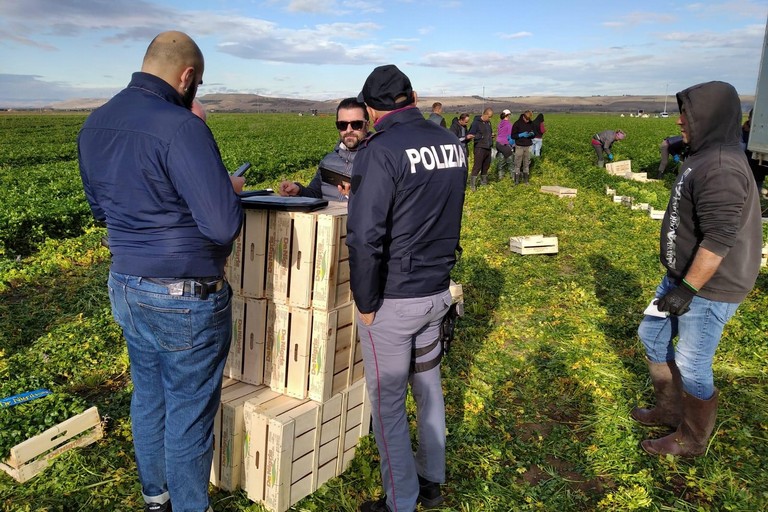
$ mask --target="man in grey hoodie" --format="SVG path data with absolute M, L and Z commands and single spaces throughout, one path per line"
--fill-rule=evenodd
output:
M 719 394 L 714 384 L 712 363 L 724 326 L 753 287 L 759 271 L 762 241 L 761 214 L 757 188 L 746 158 L 739 145 L 741 112 L 740 98 L 732 85 L 722 82 L 708 82 L 691 87 L 677 94 L 680 116 L 678 123 L 684 141 L 689 147 L 689 155 L 682 164 L 667 207 L 661 230 L 660 259 L 667 271 L 637 331 L 645 347 L 648 365 L 656 399 L 655 407 L 650 409 L 634 408 L 630 416 L 643 425 L 673 427 L 676 431 L 662 438 L 642 441 L 642 448 L 649 454 L 695 456 L 705 453 L 715 422 Z

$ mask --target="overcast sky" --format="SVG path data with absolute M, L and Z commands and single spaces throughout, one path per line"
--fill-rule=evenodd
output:
M 409 75 L 420 96 L 469 96 L 503 97 L 537 95 L 578 96 L 605 95 L 672 94 L 690 85 L 714 79 L 731 82 L 741 94 L 754 95 L 768 12 L 768 2 L 747 0 L 686 2 L 669 0 L 621 1 L 546 0 L 519 2 L 504 0 L 84 0 L 0 0 L 0 107 L 41 106 L 72 98 L 108 98 L 124 87 L 139 68 L 147 45 L 158 32 L 174 28 L 189 33 L 201 47 L 206 60 L 204 83 L 197 94 L 230 92 L 313 99 L 334 99 L 357 94 L 370 70 L 379 64 L 394 63 Z

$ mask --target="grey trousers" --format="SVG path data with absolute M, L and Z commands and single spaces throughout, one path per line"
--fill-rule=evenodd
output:
M 529 174 L 529 170 L 531 155 L 531 146 L 523 146 L 515 145 L 514 150 L 515 159 L 514 162 L 514 173 L 518 176 L 521 172 L 525 175 Z
M 389 507 L 394 512 L 411 512 L 415 510 L 419 491 L 418 475 L 432 482 L 445 483 L 445 408 L 441 382 L 439 358 L 442 350 L 439 338 L 439 326 L 451 303 L 451 293 L 447 290 L 429 297 L 394 299 L 385 299 L 372 324 L 368 327 L 358 320 L 368 394 L 371 403 L 374 434 L 381 461 L 381 476 Z M 418 446 L 415 455 L 412 448 L 406 409 L 406 396 L 409 383 L 416 405 Z

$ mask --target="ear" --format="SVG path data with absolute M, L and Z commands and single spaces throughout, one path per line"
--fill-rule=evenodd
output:
M 418 103 L 418 95 L 416 91 L 412 91 L 413 99 L 413 105 L 417 105 Z
M 182 89 L 185 91 L 191 87 L 192 87 L 195 79 L 195 71 L 194 67 L 186 67 L 182 72 L 180 77 Z

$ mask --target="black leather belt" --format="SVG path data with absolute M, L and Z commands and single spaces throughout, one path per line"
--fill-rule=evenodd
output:
M 182 280 L 174 280 L 154 278 L 147 278 L 147 281 L 160 285 L 166 288 L 169 295 L 178 296 L 187 296 L 198 297 L 202 300 L 206 300 L 211 293 L 215 293 L 219 291 L 224 287 L 225 282 L 224 278 L 213 281 L 200 281 L 192 279 Z

